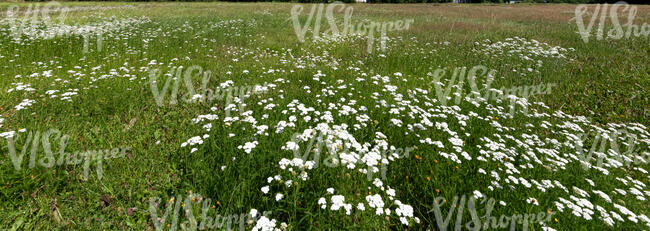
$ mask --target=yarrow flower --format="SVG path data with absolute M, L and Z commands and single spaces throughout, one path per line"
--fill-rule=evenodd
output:
M 275 231 L 276 224 L 276 220 L 274 219 L 269 220 L 267 217 L 263 216 L 261 216 L 257 221 L 255 225 L 252 229 L 254 231 Z

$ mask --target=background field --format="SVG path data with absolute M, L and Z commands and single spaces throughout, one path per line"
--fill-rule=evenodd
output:
M 291 230 L 318 229 L 350 229 L 361 230 L 424 229 L 436 222 L 431 210 L 435 196 L 443 196 L 448 199 L 478 190 L 486 196 L 507 202 L 495 215 L 505 214 L 558 211 L 553 202 L 559 197 L 570 197 L 557 189 L 542 192 L 517 185 L 512 189 L 489 191 L 490 177 L 476 173 L 478 169 L 495 170 L 510 160 L 482 162 L 466 161 L 461 165 L 441 157 L 439 153 L 452 148 L 440 149 L 422 144 L 417 137 L 403 134 L 407 128 L 392 126 L 387 108 L 374 108 L 378 103 L 371 96 L 376 91 L 391 99 L 382 84 L 370 84 L 374 75 L 391 76 L 400 93 L 408 96 L 406 89 L 427 88 L 432 78 L 426 74 L 438 68 L 470 67 L 482 65 L 498 71 L 495 88 L 555 83 L 551 93 L 533 96 L 528 100 L 543 102 L 549 115 L 558 110 L 570 115 L 586 117 L 591 125 L 604 127 L 608 123 L 649 125 L 650 49 L 648 37 L 583 42 L 573 19 L 576 5 L 475 5 L 441 4 L 378 5 L 354 4 L 353 20 L 389 21 L 415 19 L 409 30 L 391 32 L 387 50 L 368 53 L 365 39 L 355 39 L 338 43 L 298 42 L 290 17 L 292 3 L 112 3 L 86 2 L 63 4 L 72 7 L 104 6 L 117 7 L 72 11 L 65 22 L 87 24 L 111 18 L 137 18 L 138 23 L 103 37 L 101 51 L 91 41 L 89 53 L 83 53 L 83 36 L 63 36 L 52 39 L 37 39 L 15 43 L 4 26 L 0 34 L 0 119 L 0 132 L 24 129 L 30 132 L 58 129 L 71 137 L 66 151 L 131 147 L 126 157 L 104 161 L 101 181 L 92 170 L 88 181 L 82 180 L 82 165 L 27 168 L 25 160 L 22 171 L 13 168 L 4 140 L 0 149 L 0 227 L 24 230 L 62 229 L 67 230 L 153 230 L 148 206 L 151 197 L 165 198 L 192 192 L 211 198 L 219 214 L 237 214 L 254 209 L 271 212 L 278 223 L 286 222 Z M 262 194 L 259 189 L 268 184 L 266 179 L 282 172 L 277 166 L 281 158 L 293 159 L 293 153 L 281 149 L 294 133 L 316 125 L 305 122 L 280 134 L 275 133 L 275 124 L 288 116 L 281 113 L 293 99 L 322 111 L 338 101 L 338 97 L 348 97 L 371 109 L 369 127 L 351 133 L 361 142 L 371 142 L 378 131 L 385 133 L 391 146 L 417 148 L 413 155 L 391 164 L 384 184 L 396 189 L 399 200 L 412 206 L 421 224 L 401 225 L 398 219 L 358 212 L 351 215 L 320 209 L 317 202 L 331 186 L 351 200 L 367 196 L 365 175 L 322 166 L 312 173 L 309 183 L 291 188 L 273 187 L 270 194 Z M 223 102 L 157 106 L 148 80 L 152 59 L 164 73 L 172 66 L 199 66 L 214 73 L 210 87 L 231 79 L 237 85 L 276 83 L 277 87 L 246 100 L 247 110 L 252 110 L 260 123 L 268 124 L 270 136 L 259 136 L 244 122 L 224 123 Z M 535 166 L 521 174 L 527 178 L 559 180 L 567 187 L 592 188 L 584 179 L 592 179 L 599 189 L 608 194 L 616 188 L 624 188 L 616 178 L 630 177 L 650 186 L 650 177 L 630 167 L 612 168 L 609 176 L 593 169 L 586 171 L 573 162 L 561 169 L 548 164 Z M 535 65 L 516 56 L 486 54 L 480 45 L 515 37 L 524 38 L 575 50 L 565 52 L 566 58 L 538 58 L 545 64 L 522 76 L 521 70 Z M 566 212 L 554 214 L 554 221 L 544 225 L 558 230 L 649 229 L 644 222 L 617 222 L 615 229 L 596 218 L 587 220 Z M 474 159 L 478 154 L 479 137 L 498 133 L 486 123 L 477 122 L 463 131 L 455 120 L 448 125 L 452 130 L 473 135 L 463 142 Z M 551 133 L 538 127 L 524 131 L 525 123 L 539 124 L 543 119 L 522 116 L 508 119 L 496 114 L 488 118 L 522 130 L 507 133 L 517 136 L 527 133 L 553 139 Z M 366 82 L 351 90 L 355 94 L 319 99 L 313 95 L 338 84 L 337 78 L 353 84 L 360 73 L 367 73 Z M 639 215 L 648 213 L 648 201 L 614 193 L 611 198 Z M 210 113 L 220 115 L 209 132 L 191 120 L 199 115 Z M 45 90 L 59 89 L 58 94 L 78 88 L 72 102 L 48 97 Z M 194 153 L 181 145 L 193 136 L 210 135 Z M 638 6 L 636 24 L 650 23 L 650 6 Z M 463 102 L 460 108 L 487 115 L 494 112 Z M 249 155 L 236 147 L 254 140 L 260 142 Z M 29 83 L 36 91 L 9 91 L 17 82 Z M 448 141 L 444 133 L 434 129 L 424 132 L 434 140 Z M 27 98 L 37 100 L 32 106 L 16 112 L 15 106 Z M 337 124 L 357 122 L 332 110 Z M 312 80 L 317 71 L 325 72 L 324 85 Z M 269 98 L 274 98 L 277 109 L 265 111 Z M 0 3 L 0 15 L 16 3 Z M 639 142 L 639 152 L 648 151 L 648 143 Z M 50 77 L 28 75 L 53 70 Z M 537 207 L 524 201 L 532 197 L 540 201 Z M 283 193 L 286 198 L 277 203 L 274 193 Z M 562 119 L 550 118 L 552 124 L 562 124 Z M 592 194 L 591 203 L 603 202 Z M 264 122 L 259 117 L 263 114 L 271 115 Z M 515 157 L 514 163 L 519 166 L 524 161 Z M 296 68 L 296 63 L 303 63 L 307 68 Z M 472 219 L 465 213 L 464 223 Z M 636 167 L 649 169 L 647 163 Z M 278 77 L 291 82 L 277 82 Z

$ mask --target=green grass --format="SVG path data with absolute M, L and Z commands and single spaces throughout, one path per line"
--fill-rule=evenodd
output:
M 287 223 L 290 230 L 390 230 L 405 229 L 393 212 L 390 217 L 376 216 L 366 203 L 366 212 L 354 210 L 351 215 L 329 210 L 330 199 L 325 190 L 331 187 L 353 205 L 379 190 L 360 172 L 322 165 L 309 172 L 310 180 L 303 182 L 290 172 L 277 168 L 281 158 L 293 158 L 292 152 L 281 149 L 294 133 L 317 126 L 296 112 L 280 113 L 295 99 L 319 112 L 332 111 L 335 126 L 359 124 L 354 115 L 338 115 L 339 109 L 331 109 L 329 104 L 347 104 L 351 99 L 368 108 L 369 121 L 360 130 L 347 129 L 359 143 L 374 143 L 376 131 L 385 134 L 389 144 L 398 148 L 416 148 L 410 156 L 390 163 L 383 185 L 396 189 L 396 199 L 412 206 L 421 223 L 407 228 L 417 230 L 436 226 L 432 210 L 434 198 L 470 195 L 475 190 L 509 204 L 492 211 L 494 216 L 554 211 L 554 220 L 545 225 L 558 230 L 649 229 L 643 222 L 616 222 L 616 227 L 605 226 L 596 210 L 591 221 L 572 215 L 570 211 L 559 212 L 553 202 L 574 195 L 571 185 L 590 192 L 590 202 L 621 213 L 590 190 L 600 190 L 638 215 L 648 214 L 648 203 L 637 199 L 628 192 L 626 196 L 610 193 L 615 189 L 631 189 L 616 179 L 630 177 L 650 186 L 649 176 L 629 167 L 611 168 L 608 176 L 593 168 L 585 170 L 575 160 L 562 168 L 549 161 L 554 158 L 535 151 L 545 164 L 534 163 L 534 168 L 519 168 L 521 178 L 560 181 L 570 193 L 554 187 L 545 192 L 517 185 L 508 190 L 504 163 L 520 166 L 528 161 L 518 154 L 506 159 L 476 160 L 484 146 L 483 136 L 497 142 L 496 134 L 502 135 L 506 146 L 519 153 L 526 149 L 505 134 L 528 144 L 523 134 L 534 134 L 546 144 L 533 147 L 555 149 L 561 154 L 572 152 L 567 145 L 551 147 L 547 140 L 567 141 L 560 129 L 539 127 L 545 121 L 558 126 L 569 120 L 587 130 L 593 125 L 604 127 L 609 123 L 649 125 L 650 69 L 648 65 L 649 39 L 645 37 L 583 43 L 572 20 L 574 5 L 423 5 L 377 5 L 355 4 L 353 20 L 389 21 L 415 19 L 410 30 L 392 32 L 387 51 L 366 52 L 366 41 L 358 39 L 336 44 L 320 44 L 309 39 L 299 44 L 290 19 L 291 3 L 162 3 L 66 2 L 63 6 L 135 6 L 127 8 L 69 12 L 66 23 L 94 23 L 114 15 L 118 18 L 147 16 L 150 21 L 103 36 L 101 51 L 91 39 L 90 51 L 84 54 L 82 36 L 63 36 L 47 40 L 39 39 L 16 45 L 4 29 L 0 29 L 0 104 L 1 132 L 27 129 L 16 142 L 19 153 L 28 133 L 56 129 L 70 137 L 66 152 L 130 147 L 126 157 L 104 160 L 101 180 L 92 169 L 87 181 L 83 179 L 83 164 L 28 168 L 28 153 L 20 171 L 14 169 L 5 140 L 0 143 L 0 228 L 23 230 L 154 230 L 148 201 L 155 196 L 167 201 L 175 195 L 187 196 L 190 191 L 210 198 L 215 206 L 210 216 L 247 213 L 252 208 L 272 212 L 271 218 Z M 529 100 L 542 102 L 551 109 L 533 106 L 529 109 L 552 114 L 559 110 L 570 115 L 585 116 L 588 122 L 554 116 L 541 118 L 528 117 L 519 110 L 511 119 L 486 105 L 508 107 L 508 102 L 489 102 L 477 107 L 468 102 L 454 103 L 464 116 L 471 110 L 486 119 L 469 118 L 462 127 L 454 112 L 429 112 L 448 115 L 431 122 L 445 122 L 463 137 L 463 150 L 474 158 L 459 164 L 443 157 L 440 152 L 453 153 L 447 132 L 432 127 L 425 131 L 410 131 L 405 124 L 421 123 L 420 117 L 410 118 L 405 110 L 399 113 L 404 127 L 392 126 L 388 107 L 374 108 L 381 99 L 397 106 L 394 96 L 383 90 L 386 84 L 397 86 L 404 99 L 419 107 L 430 108 L 422 94 L 411 95 L 414 88 L 429 89 L 433 78 L 426 74 L 440 68 L 472 67 L 480 64 L 498 72 L 492 88 L 556 83 L 550 94 L 532 96 Z M 266 92 L 252 95 L 244 101 L 259 125 L 269 125 L 268 136 L 256 135 L 249 122 L 224 123 L 226 100 L 201 103 L 157 106 L 149 82 L 149 68 L 159 68 L 164 74 L 173 67 L 195 65 L 212 72 L 211 89 L 230 79 L 237 86 L 277 84 Z M 478 43 L 502 41 L 515 36 L 575 50 L 565 52 L 566 58 L 535 58 L 544 64 L 523 77 L 520 70 L 535 64 L 517 57 L 485 55 Z M 191 121 L 199 115 L 218 114 L 209 132 Z M 210 135 L 195 153 L 180 145 L 192 137 Z M 58 95 L 79 88 L 71 103 L 44 94 L 48 90 L 59 90 Z M 275 127 L 279 121 L 288 121 L 291 114 L 297 117 L 296 125 L 277 135 Z M 288 188 L 278 183 L 267 183 L 267 178 L 278 175 L 301 183 Z M 491 170 L 499 172 L 504 189 L 489 191 Z M 37 90 L 6 92 L 17 82 L 28 83 Z M 255 140 L 260 143 L 249 155 L 236 147 Z M 639 6 L 637 25 L 648 21 L 649 8 Z M 418 142 L 427 137 L 444 142 L 445 149 Z M 26 98 L 36 100 L 32 106 L 17 112 L 14 107 Z M 377 75 L 392 77 L 390 83 L 372 83 Z M 504 132 L 492 126 L 493 121 L 517 130 Z M 318 198 L 327 197 L 328 210 L 319 209 Z M 52 69 L 52 77 L 26 77 Z M 318 82 L 311 79 L 318 70 L 327 75 Z M 539 207 L 524 202 L 530 197 L 538 199 Z M 639 142 L 640 152 L 648 152 L 648 143 Z M 259 191 L 265 185 L 272 186 L 269 195 Z M 317 97 L 324 90 L 331 90 L 337 94 Z M 14 3 L 0 3 L 1 13 Z M 197 76 L 192 82 L 197 90 L 202 80 Z M 193 205 L 195 217 L 200 215 L 199 203 Z M 52 138 L 53 150 L 58 153 L 58 140 Z M 275 202 L 275 193 L 284 193 L 284 199 Z M 263 109 L 269 102 L 278 106 L 271 110 Z M 539 7 L 551 15 L 534 13 Z M 472 218 L 465 212 L 462 225 Z M 67 71 L 74 70 L 85 75 L 75 76 Z M 593 180 L 596 186 L 591 187 L 585 179 Z M 105 77 L 113 69 L 119 74 Z M 631 166 L 648 169 L 648 164 Z M 349 85 L 343 89 L 337 79 Z M 295 67 L 303 60 L 305 68 Z M 427 97 L 438 99 L 433 91 Z M 478 174 L 479 167 L 489 175 Z M 486 205 L 479 205 L 481 216 Z M 148 65 L 153 60 L 164 64 Z M 647 129 L 634 134 L 649 134 Z M 531 229 L 542 230 L 536 223 Z M 181 215 L 180 223 L 189 220 Z M 471 87 L 463 85 L 466 94 Z M 182 84 L 180 93 L 187 92 Z

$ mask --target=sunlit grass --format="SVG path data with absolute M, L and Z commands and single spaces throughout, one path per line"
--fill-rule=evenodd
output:
M 485 66 L 498 72 L 493 89 L 553 83 L 557 85 L 549 94 L 531 96 L 530 101 L 541 101 L 550 108 L 530 107 L 550 114 L 559 110 L 567 114 L 586 117 L 590 122 L 584 124 L 603 126 L 608 123 L 637 123 L 648 126 L 650 71 L 647 64 L 648 38 L 583 43 L 572 20 L 574 5 L 378 5 L 354 4 L 354 20 L 388 21 L 414 19 L 411 29 L 391 33 L 387 51 L 367 52 L 365 39 L 338 44 L 299 43 L 290 19 L 291 3 L 129 3 L 65 2 L 64 6 L 134 6 L 126 8 L 70 12 L 65 22 L 85 24 L 95 20 L 93 16 L 124 18 L 146 16 L 150 21 L 103 36 L 101 50 L 95 37 L 91 36 L 88 53 L 83 53 L 83 36 L 62 36 L 49 40 L 35 40 L 18 44 L 0 30 L 0 119 L 0 132 L 26 130 L 17 142 L 20 151 L 27 133 L 55 129 L 70 136 L 66 151 L 77 151 L 131 147 L 126 157 L 104 161 L 102 180 L 93 171 L 88 180 L 83 181 L 83 165 L 27 168 L 28 153 L 20 171 L 14 170 L 7 145 L 2 141 L 0 164 L 0 220 L 3 228 L 32 229 L 120 229 L 146 230 L 154 228 L 148 208 L 151 197 L 161 197 L 164 202 L 177 195 L 187 196 L 190 191 L 211 198 L 214 212 L 224 215 L 247 213 L 253 208 L 262 211 L 272 211 L 272 218 L 288 224 L 291 230 L 315 229 L 320 230 L 339 229 L 388 230 L 405 228 L 396 217 L 375 216 L 373 211 L 346 213 L 320 209 L 317 200 L 323 196 L 331 204 L 326 188 L 334 188 L 349 201 L 365 199 L 374 183 L 360 173 L 322 166 L 310 172 L 310 180 L 288 189 L 279 183 L 267 184 L 267 178 L 280 174 L 291 177 L 290 173 L 277 167 L 282 158 L 292 159 L 294 153 L 281 149 L 294 134 L 317 125 L 297 115 L 296 127 L 279 134 L 275 132 L 278 121 L 288 121 L 289 114 L 281 113 L 294 98 L 317 111 L 332 111 L 336 125 L 359 123 L 354 115 L 342 116 L 328 105 L 353 100 L 369 109 L 367 127 L 348 131 L 360 142 L 375 142 L 377 131 L 385 134 L 390 145 L 400 148 L 416 148 L 409 157 L 390 163 L 384 183 L 397 191 L 395 198 L 412 206 L 421 224 L 411 223 L 413 230 L 437 227 L 432 210 L 434 198 L 470 195 L 476 190 L 509 204 L 493 212 L 495 216 L 502 214 L 556 212 L 548 226 L 560 230 L 594 230 L 608 227 L 598 219 L 588 221 L 565 212 L 560 214 L 553 203 L 559 197 L 569 198 L 564 191 L 553 189 L 545 193 L 518 185 L 516 190 L 491 191 L 489 172 L 494 169 L 505 178 L 504 161 L 468 161 L 458 164 L 441 156 L 440 152 L 453 153 L 447 133 L 433 128 L 420 132 L 407 129 L 406 124 L 421 123 L 420 117 L 410 118 L 402 112 L 403 127 L 394 126 L 387 108 L 375 108 L 381 98 L 397 105 L 393 93 L 385 91 L 385 85 L 394 85 L 412 106 L 427 108 L 423 94 L 412 94 L 415 88 L 430 89 L 432 78 L 428 73 L 440 68 Z M 267 92 L 253 95 L 245 101 L 258 123 L 269 126 L 269 136 L 255 135 L 256 130 L 246 122 L 225 123 L 224 99 L 202 104 L 157 105 L 148 80 L 151 69 L 157 68 L 165 73 L 173 67 L 194 65 L 212 71 L 211 88 L 231 79 L 236 86 L 277 84 Z M 458 105 L 464 115 L 472 111 L 487 119 L 470 118 L 462 129 L 457 116 L 447 111 L 445 121 L 454 132 L 472 134 L 463 138 L 464 150 L 476 159 L 484 143 L 480 137 L 538 135 L 542 141 L 562 137 L 549 129 L 539 128 L 543 120 L 557 125 L 572 119 L 530 118 L 519 112 L 513 119 L 463 101 Z M 628 196 L 609 194 L 616 188 L 630 189 L 615 179 L 629 176 L 650 186 L 648 175 L 626 168 L 611 169 L 612 174 L 607 176 L 593 169 L 584 171 L 578 163 L 572 162 L 559 172 L 539 165 L 521 172 L 524 178 L 557 180 L 568 187 L 591 188 L 585 179 L 593 179 L 597 187 L 637 214 L 648 214 L 647 202 Z M 567 59 L 539 58 L 544 64 L 522 77 L 520 70 L 530 64 L 516 57 L 486 55 L 477 43 L 502 41 L 514 36 L 576 50 L 566 53 Z M 191 120 L 208 112 L 219 115 L 209 132 Z M 193 153 L 180 143 L 205 134 L 211 136 Z M 71 102 L 45 95 L 45 90 L 59 90 L 58 95 L 78 89 Z M 617 222 L 617 229 L 644 229 L 645 223 Z M 28 83 L 37 90 L 7 92 L 16 82 Z M 260 143 L 249 155 L 237 147 L 254 140 Z M 424 137 L 445 142 L 446 149 L 422 144 Z M 17 112 L 14 107 L 25 99 L 38 100 L 31 106 Z M 389 76 L 392 82 L 372 84 L 374 75 Z M 517 130 L 505 132 L 492 127 L 493 121 Z M 0 12 L 15 4 L 26 7 L 28 3 L 5 3 L 0 3 Z M 538 198 L 541 206 L 533 206 L 524 201 L 530 197 Z M 639 16 L 648 15 L 650 7 L 639 6 Z M 318 70 L 327 76 L 319 78 L 326 85 L 313 80 Z M 336 91 L 336 95 L 316 97 L 324 90 Z M 518 166 L 527 162 L 521 158 L 509 161 Z M 266 185 L 272 186 L 269 195 L 259 191 Z M 192 83 L 197 90 L 202 80 L 197 76 Z M 593 204 L 606 204 L 592 194 Z M 270 103 L 278 104 L 272 111 L 263 108 Z M 276 202 L 275 193 L 283 193 L 284 199 Z M 517 142 L 507 140 L 508 147 L 517 147 Z M 647 143 L 639 143 L 641 150 L 648 151 Z M 351 85 L 341 90 L 339 80 Z M 477 173 L 479 168 L 487 170 L 488 176 Z M 44 77 L 42 72 L 51 70 L 52 77 Z M 465 212 L 463 225 L 472 219 Z M 200 205 L 196 204 L 194 214 L 198 217 Z M 428 93 L 429 98 L 438 100 L 435 93 Z M 648 17 L 639 17 L 639 22 L 648 22 Z M 527 123 L 536 125 L 534 129 L 525 128 Z M 507 102 L 490 104 L 507 107 Z M 365 72 L 365 81 L 356 81 Z M 304 60 L 306 68 L 296 68 Z M 57 139 L 52 148 L 59 150 Z M 571 152 L 565 146 L 559 152 Z

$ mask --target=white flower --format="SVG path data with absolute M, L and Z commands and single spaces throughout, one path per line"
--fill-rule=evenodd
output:
M 413 210 L 412 206 L 400 203 L 398 204 L 396 204 L 400 207 L 396 209 L 395 210 L 396 215 L 404 217 L 413 217 Z
M 202 138 L 200 136 L 196 136 L 189 139 L 185 142 L 181 144 L 181 147 L 184 147 L 188 145 L 193 146 L 197 144 L 202 144 L 203 142 Z
M 405 225 L 409 225 L 408 220 L 404 217 L 400 217 L 400 222 Z
M 19 111 L 26 108 L 30 106 L 37 101 L 34 100 L 24 99 L 21 103 L 15 106 L 16 111 Z
M 278 193 L 277 195 L 276 193 L 275 199 L 276 201 L 280 201 L 283 197 L 283 194 Z
M 403 122 L 401 120 L 397 119 L 391 119 L 391 123 L 396 126 L 399 127 L 401 127 Z
M 369 195 L 365 198 L 371 208 L 377 208 L 378 214 L 379 215 L 383 214 L 382 213 L 381 211 L 384 206 L 384 202 L 379 194 L 374 194 L 376 195 Z
M 381 188 L 383 187 L 383 183 L 379 178 L 375 178 L 373 182 L 373 183 L 376 187 Z
M 274 229 L 276 225 L 276 220 L 274 219 L 270 220 L 264 216 L 260 217 L 256 224 L 252 229 L 254 231 L 274 231 Z
M 269 186 L 265 186 L 261 188 L 261 191 L 265 194 L 267 194 L 269 191 L 270 186 L 269 188 Z
M 387 189 L 389 190 L 386 190 L 386 194 L 390 196 L 390 197 L 394 197 L 396 194 L 395 190 L 391 188 Z
M 287 141 L 285 146 L 281 147 L 282 150 L 294 151 L 298 151 L 299 149 L 299 145 L 296 143 L 291 141 Z
M 481 192 L 477 190 L 476 190 L 473 192 L 474 198 L 478 199 L 483 198 L 483 196 Z
M 13 131 L 8 131 L 10 132 L 6 132 L 0 133 L 0 138 L 12 138 L 15 134 L 15 132 Z
M 450 140 L 449 141 L 455 146 L 461 146 L 463 145 L 463 141 L 460 139 L 453 137 L 448 139 Z
M 327 207 L 326 204 L 326 199 L 323 197 L 322 197 L 318 200 L 318 204 L 321 205 L 321 208 L 324 209 Z
M 525 201 L 530 204 L 531 204 L 531 203 L 535 205 L 539 205 L 538 200 L 534 198 L 529 198 Z
M 259 141 L 254 141 L 252 142 L 246 142 L 244 145 L 244 146 L 239 145 L 238 148 L 239 149 L 244 149 L 244 152 L 248 154 L 257 146 L 258 142 Z
M 344 206 L 344 203 L 345 197 L 341 195 L 334 195 L 333 197 L 332 195 L 331 202 L 332 202 L 331 209 L 331 210 L 335 211 L 340 209 L 339 208 Z

